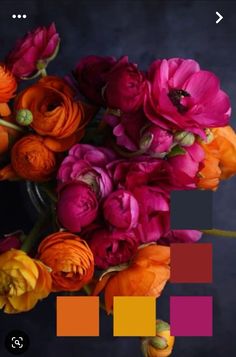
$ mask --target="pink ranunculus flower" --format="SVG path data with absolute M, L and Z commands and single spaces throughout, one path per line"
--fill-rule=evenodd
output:
M 137 201 L 133 195 L 128 191 L 121 189 L 116 191 L 115 191 L 108 196 L 104 203 L 103 209 L 105 218 L 110 224 L 119 229 L 129 230 L 137 226 L 139 215 L 139 205 Z
M 132 257 L 136 251 L 139 244 L 138 238 L 136 236 L 133 231 L 115 230 L 117 229 L 112 230 L 102 229 L 94 231 L 94 232 L 91 238 L 88 243 L 93 253 L 95 261 L 96 266 L 101 269 L 106 269 L 113 266 L 128 262 Z
M 117 145 L 123 147 L 128 150 L 133 152 L 139 150 L 139 143 L 141 135 L 142 130 L 147 124 L 147 119 L 142 111 L 138 111 L 134 113 L 122 113 L 121 116 L 117 116 L 106 113 L 105 112 L 104 121 L 112 127 L 114 136 L 115 136 Z
M 97 199 L 95 194 L 88 185 L 80 182 L 72 182 L 64 185 L 59 191 L 59 196 L 57 206 L 57 213 L 58 219 L 62 226 L 67 229 L 71 232 L 80 232 L 82 228 L 87 226 L 93 222 L 96 218 L 98 213 L 98 204 Z
M 140 145 L 140 149 L 143 149 L 147 151 L 145 152 L 149 154 L 152 156 L 157 156 L 157 157 L 163 154 L 165 154 L 169 152 L 173 143 L 173 135 L 171 132 L 161 128 L 160 127 L 155 125 L 151 125 L 144 130 L 141 137 L 139 145 Z
M 0 238 L 0 254 L 1 254 L 11 249 L 20 249 L 22 243 L 20 239 L 20 238 L 23 233 L 21 230 L 8 234 L 5 234 L 4 236 Z
M 150 158 L 146 156 L 140 156 L 130 160 L 118 160 L 108 165 L 108 169 L 114 183 L 117 187 L 126 189 L 133 193 L 134 188 L 140 186 L 158 186 L 163 188 L 169 186 L 169 172 L 166 167 L 166 163 L 165 160 L 158 159 L 154 158 Z
M 88 99 L 93 103 L 100 106 L 104 105 L 104 100 L 102 94 L 102 90 L 105 84 L 105 81 L 103 77 L 115 64 L 116 62 L 115 58 L 111 57 L 103 57 L 91 55 L 83 58 L 79 61 L 73 73 L 75 79 L 77 83 L 79 91 Z
M 166 166 L 169 173 L 170 183 L 173 189 L 179 189 L 188 188 L 192 189 L 196 187 L 198 180 L 198 174 L 203 166 L 203 161 L 205 157 L 204 151 L 198 143 L 194 143 L 193 145 L 184 148 L 186 152 L 185 154 L 177 155 L 173 157 L 168 158 L 166 162 Z
M 169 230 L 165 235 L 158 243 L 168 245 L 172 243 L 190 243 L 195 242 L 201 239 L 202 235 L 202 232 L 195 230 Z
M 147 88 L 147 84 L 146 77 L 143 72 L 139 71 L 136 64 L 130 63 L 127 56 L 121 58 L 104 77 L 106 83 L 104 89 L 104 96 L 105 102 L 108 108 L 118 109 L 126 113 L 130 112 L 134 112 L 141 108 L 143 104 L 145 93 Z
M 90 186 L 96 194 L 99 199 L 107 196 L 112 190 L 112 181 L 107 171 L 106 166 L 109 162 L 115 159 L 116 155 L 110 150 L 105 148 L 94 147 L 91 145 L 81 144 L 77 144 L 69 150 L 69 155 L 65 158 L 60 167 L 58 173 L 57 178 L 59 182 L 59 187 L 65 183 L 72 181 L 84 182 Z
M 211 72 L 201 70 L 198 63 L 194 60 L 177 58 L 168 59 L 154 61 L 151 65 L 148 72 L 149 89 L 146 93 L 144 108 L 146 115 L 152 122 L 165 128 L 176 128 L 193 132 L 205 138 L 204 128 L 227 126 L 231 112 L 231 107 L 228 95 L 220 89 L 220 83 L 218 78 Z
M 140 213 L 139 218 L 139 224 L 135 230 L 139 238 L 142 243 L 155 242 L 161 238 L 166 232 L 169 220 L 170 215 L 169 202 L 169 198 L 166 192 L 158 187 L 146 186 L 141 186 L 136 188 L 132 191 L 139 204 Z
M 22 39 L 17 42 L 15 46 L 7 56 L 5 62 L 8 67 L 16 77 L 20 79 L 33 76 L 38 72 L 40 73 L 40 69 L 46 68 L 48 62 L 52 60 L 55 56 L 58 50 L 60 41 L 59 35 L 56 30 L 55 24 L 53 22 L 48 28 L 44 27 L 39 27 L 33 31 L 26 34 Z

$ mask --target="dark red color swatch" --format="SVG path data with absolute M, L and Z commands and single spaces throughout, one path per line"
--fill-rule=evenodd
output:
M 212 244 L 208 243 L 201 244 L 197 243 L 193 244 L 187 244 L 178 243 L 174 244 L 171 244 L 171 276 L 170 281 L 173 283 L 212 283 Z

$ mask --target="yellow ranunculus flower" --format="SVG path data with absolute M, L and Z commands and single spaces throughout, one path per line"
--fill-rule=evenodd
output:
M 5 310 L 3 311 L 7 313 L 17 313 L 30 310 L 36 305 L 37 301 L 48 296 L 51 290 L 51 285 L 52 283 L 51 276 L 48 269 L 44 264 L 37 260 L 32 259 L 24 252 L 20 250 L 16 250 L 12 249 L 0 255 L 0 308 Z
M 157 320 L 156 327 L 156 336 L 154 337 L 146 338 L 142 338 L 142 350 L 145 357 L 167 357 L 171 355 L 173 349 L 175 338 L 175 337 L 170 335 L 170 328 L 169 324 L 161 320 Z

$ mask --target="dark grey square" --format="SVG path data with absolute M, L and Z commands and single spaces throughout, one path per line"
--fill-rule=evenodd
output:
M 172 191 L 171 196 L 171 229 L 199 229 L 197 230 L 206 229 L 212 229 L 212 215 L 213 199 L 213 195 L 212 191 L 189 190 L 191 191 Z

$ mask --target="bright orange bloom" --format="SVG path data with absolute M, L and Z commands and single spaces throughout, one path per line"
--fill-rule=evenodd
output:
M 159 297 L 170 276 L 170 248 L 168 247 L 157 245 L 150 245 L 139 249 L 133 259 L 131 263 L 127 268 L 116 273 L 112 272 L 105 275 L 98 283 L 94 291 L 94 295 L 98 295 L 105 287 L 105 303 L 107 312 L 110 313 L 113 307 L 113 296 L 152 296 Z
M 51 235 L 44 239 L 39 246 L 38 251 L 39 259 L 52 269 L 53 291 L 77 291 L 79 290 L 92 279 L 94 271 L 94 260 L 92 252 L 86 242 L 79 237 L 68 232 L 59 232 Z
M 9 128 L 0 124 L 0 156 L 4 154 L 8 151 L 10 147 L 16 139 L 20 136 L 20 132 L 11 128 Z M 5 121 L 14 123 L 13 119 L 10 117 L 6 117 L 8 118 L 4 118 Z
M 12 249 L 0 255 L 0 308 L 5 310 L 3 311 L 7 313 L 17 313 L 31 310 L 36 304 L 40 300 L 48 296 L 51 290 L 51 286 L 52 280 L 48 269 L 44 264 L 39 261 L 32 259 L 24 252 L 20 250 L 16 250 Z
M 31 125 L 34 130 L 39 134 L 45 137 L 45 144 L 53 151 L 60 152 L 68 150 L 72 146 L 84 135 L 84 127 L 91 118 L 94 113 L 90 107 L 74 100 L 75 92 L 63 79 L 55 76 L 46 76 L 33 85 L 27 88 L 22 92 L 20 93 L 15 102 L 15 110 L 23 109 L 27 109 L 31 111 L 33 115 L 33 121 Z
M 204 168 L 200 171 L 200 179 L 198 185 L 199 188 L 207 189 L 211 189 L 215 190 L 218 185 L 220 180 L 226 179 L 232 177 L 236 172 L 236 135 L 234 131 L 230 126 L 219 128 L 215 128 L 211 130 L 214 137 L 212 141 L 208 144 L 204 143 L 201 144 L 205 152 Z
M 0 68 L 0 103 L 7 103 L 14 95 L 17 88 L 17 83 L 15 78 L 11 72 L 3 65 L 1 63 Z
M 55 171 L 56 167 L 56 158 L 54 153 L 45 146 L 43 138 L 39 136 L 35 135 L 30 135 L 24 137 L 18 141 L 16 143 L 13 147 L 11 153 L 11 161 L 12 167 L 19 177 L 29 180 L 41 182 L 49 180 L 53 175 Z

